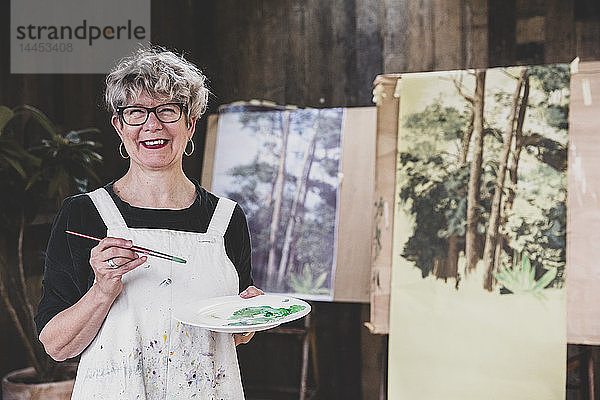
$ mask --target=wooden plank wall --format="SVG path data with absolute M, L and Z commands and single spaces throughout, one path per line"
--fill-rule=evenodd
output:
M 154 42 L 182 51 L 203 67 L 210 79 L 213 92 L 212 105 L 256 98 L 303 106 L 370 106 L 370 85 L 377 74 L 386 73 L 456 69 L 514 64 L 568 62 L 578 55 L 583 61 L 600 58 L 600 38 L 599 7 L 594 0 L 507 0 L 500 2 L 481 0 L 334 0 L 326 2 L 314 0 L 237 0 L 203 1 L 175 0 L 168 3 L 154 0 L 152 4 L 152 37 Z M 49 114 L 72 125 L 91 124 L 104 119 L 99 109 L 102 75 L 9 75 L 9 57 L 0 59 L 0 101 L 10 104 L 26 101 L 39 103 Z M 7 52 L 10 25 L 9 0 L 2 0 L 1 30 L 4 40 L 2 48 Z
M 210 1 L 174 0 L 168 1 L 152 0 L 152 42 L 185 52 L 191 60 L 202 66 L 210 80 L 212 92 L 209 111 L 214 111 L 218 105 L 240 100 L 263 99 L 282 104 L 317 107 L 335 107 L 372 106 L 372 83 L 377 74 L 535 63 L 569 62 L 577 55 L 583 60 L 600 59 L 600 11 L 596 0 L 330 0 L 214 0 Z M 117 154 L 118 141 L 101 106 L 102 75 L 11 75 L 9 71 L 10 0 L 0 0 L 0 104 L 11 106 L 26 103 L 38 106 L 60 125 L 68 129 L 96 126 L 103 130 L 105 166 L 100 172 L 106 181 L 123 173 L 126 165 Z M 345 303 L 327 304 L 316 304 L 317 346 L 317 365 L 322 398 L 379 399 L 379 385 L 368 366 L 379 365 L 372 354 L 380 354 L 385 341 L 369 334 L 364 326 L 366 305 Z M 13 336 L 5 314 L 0 310 L 0 341 L 5 357 L 0 358 L 0 374 L 20 366 L 18 344 L 2 339 Z M 203 118 L 196 136 L 196 153 L 184 162 L 191 177 L 200 178 L 206 122 Z M 243 357 L 264 359 L 269 353 L 256 353 L 248 346 Z

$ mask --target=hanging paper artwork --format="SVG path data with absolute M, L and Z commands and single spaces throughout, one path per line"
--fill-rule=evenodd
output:
M 569 228 L 567 234 L 567 261 L 569 268 L 567 279 L 568 290 L 567 303 L 568 322 L 567 329 L 568 342 L 591 345 L 600 345 L 600 294 L 598 290 L 600 279 L 598 272 L 597 261 L 600 257 L 600 234 L 598 228 L 600 224 L 600 174 L 598 167 L 600 160 L 600 139 L 598 133 L 600 129 L 598 94 L 600 90 L 600 61 L 574 63 L 574 69 L 571 81 L 571 100 L 569 136 L 569 188 L 567 224 Z
M 220 110 L 211 191 L 236 201 L 246 213 L 252 242 L 252 262 L 255 285 L 270 293 L 284 293 L 307 299 L 332 300 L 336 257 L 336 243 L 339 177 L 340 173 L 343 109 L 288 109 L 284 107 L 263 110 L 237 105 Z
M 403 75 L 400 98 L 396 211 L 390 323 L 389 397 L 396 399 L 512 399 L 564 399 L 565 386 L 566 342 L 565 260 L 569 86 L 569 69 L 567 64 Z

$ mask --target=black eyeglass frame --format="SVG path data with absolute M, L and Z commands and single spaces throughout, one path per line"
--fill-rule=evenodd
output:
M 187 109 L 187 107 L 184 103 L 176 102 L 171 102 L 167 103 L 160 104 L 154 107 L 134 106 L 135 105 L 127 106 L 117 106 L 117 114 L 122 122 L 130 126 L 140 126 L 146 123 L 149 117 L 150 113 L 154 113 L 157 119 L 162 123 L 173 123 L 179 121 L 184 113 Z M 129 108 L 141 108 L 146 110 L 146 117 L 144 121 L 140 123 L 134 124 L 127 123 L 124 118 L 123 111 Z M 179 106 L 180 113 L 177 119 L 173 121 L 166 122 L 161 119 L 156 111 L 158 107 L 159 108 L 168 105 L 175 105 Z

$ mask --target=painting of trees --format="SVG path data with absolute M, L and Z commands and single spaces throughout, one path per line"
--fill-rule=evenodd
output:
M 548 287 L 560 288 L 564 286 L 566 215 L 566 165 L 570 69 L 564 65 L 551 65 L 425 74 L 412 78 L 410 91 L 403 86 L 402 96 L 410 96 L 409 110 L 401 110 L 398 165 L 398 200 L 414 221 L 414 227 L 400 254 L 420 270 L 423 277 L 431 276 L 453 283 L 457 289 L 468 280 L 478 280 L 483 289 L 490 292 L 513 293 L 519 289 L 510 277 L 527 275 L 521 286 L 538 292 Z
M 219 118 L 212 191 L 237 201 L 246 213 L 252 242 L 253 277 L 257 286 L 269 292 L 292 293 L 300 297 L 326 299 L 332 297 L 333 268 L 335 264 L 335 239 L 338 197 L 338 177 L 340 170 L 343 109 L 297 109 L 278 107 L 256 109 L 237 106 L 229 110 L 224 109 Z

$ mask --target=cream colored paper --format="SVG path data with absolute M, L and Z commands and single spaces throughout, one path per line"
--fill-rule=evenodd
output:
M 492 290 L 485 290 L 483 284 L 485 273 L 480 262 L 467 274 L 464 243 L 458 257 L 458 278 L 440 272 L 443 261 L 437 260 L 428 273 L 406 258 L 405 246 L 417 227 L 415 214 L 409 210 L 414 200 L 398 203 L 394 225 L 394 253 L 392 277 L 389 352 L 388 399 L 427 400 L 535 399 L 554 400 L 565 399 L 566 336 L 566 299 L 564 281 L 564 260 L 551 267 L 545 259 L 547 269 L 539 267 L 531 283 L 540 282 L 542 275 L 556 267 L 559 275 L 546 288 L 533 292 L 501 294 L 502 284 L 497 283 Z M 475 85 L 473 76 L 465 72 L 426 73 L 402 75 L 398 148 L 400 154 L 411 151 L 420 140 L 430 146 L 428 154 L 425 145 L 417 151 L 421 157 L 439 155 L 446 160 L 447 169 L 440 168 L 436 179 L 443 184 L 449 180 L 444 174 L 457 166 L 451 161 L 459 158 L 457 153 L 460 143 L 450 140 L 429 141 L 421 135 L 409 134 L 406 124 L 407 117 L 422 112 L 434 102 L 463 111 L 467 101 L 456 89 L 473 96 Z M 519 171 L 520 181 L 510 222 L 504 225 L 507 230 L 514 227 L 519 218 L 526 220 L 543 220 L 536 208 L 527 206 L 529 200 L 541 208 L 552 208 L 565 197 L 566 174 L 551 170 L 545 180 L 536 180 L 535 168 L 547 168 L 536 163 L 536 158 L 523 150 Z M 510 113 L 498 103 L 494 94 L 505 93 L 510 101 L 517 82 L 508 75 L 518 76 L 520 69 L 487 70 L 484 115 L 488 128 L 496 127 L 502 131 Z M 548 128 L 538 119 L 535 110 L 527 110 L 523 131 L 530 133 L 534 131 L 566 143 L 566 132 Z M 485 165 L 498 167 L 501 143 L 488 134 L 483 148 Z M 442 118 L 431 118 L 422 134 L 446 138 L 449 131 L 432 129 Z M 400 188 L 406 187 L 407 178 L 400 162 L 396 198 L 400 198 Z M 522 241 L 511 239 L 507 245 L 533 253 L 534 245 L 524 246 Z M 432 182 L 420 181 L 418 189 L 420 196 L 426 196 Z M 530 101 L 539 102 L 542 97 L 531 83 Z M 427 175 L 427 166 L 414 166 L 417 171 Z M 556 94 L 551 100 L 564 103 L 565 99 Z M 439 237 L 432 235 L 430 241 L 432 249 Z M 481 223 L 488 229 L 487 214 Z M 489 194 L 482 187 L 482 198 Z M 468 160 L 472 160 L 472 142 Z M 425 243 L 419 249 L 428 250 Z

